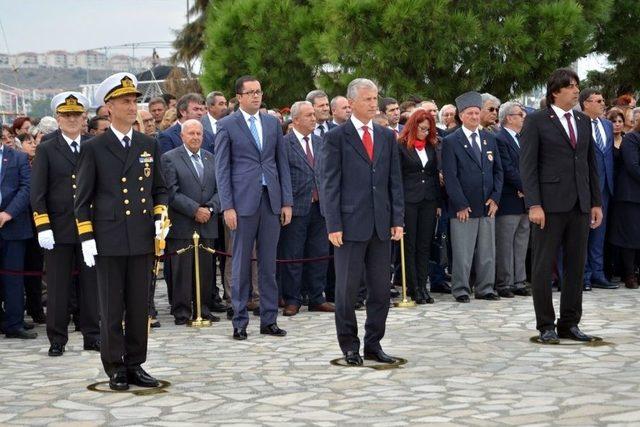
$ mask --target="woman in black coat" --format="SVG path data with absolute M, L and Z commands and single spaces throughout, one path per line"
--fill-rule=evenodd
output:
M 623 280 L 627 288 L 638 289 L 638 279 L 635 274 L 635 265 L 636 257 L 640 249 L 640 123 L 637 123 L 633 131 L 624 135 L 620 148 L 620 155 L 621 161 L 615 182 L 614 207 L 610 224 L 610 243 L 619 247 L 623 270 Z
M 437 142 L 437 129 L 432 115 L 423 109 L 417 109 L 412 113 L 400 134 L 398 139 L 403 179 L 405 206 L 405 262 L 407 287 L 409 295 L 413 297 L 418 304 L 433 303 L 434 301 L 427 290 L 428 268 L 431 244 L 433 238 L 437 217 L 440 212 L 440 188 L 438 174 L 438 162 L 435 149 Z

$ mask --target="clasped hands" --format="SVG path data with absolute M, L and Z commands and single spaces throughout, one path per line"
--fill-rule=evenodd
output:
M 494 218 L 497 211 L 498 207 L 497 203 L 491 199 L 489 199 L 485 202 L 485 206 L 488 206 L 488 215 L 490 218 Z M 466 222 L 469 218 L 472 211 L 470 207 L 468 207 L 461 210 L 456 213 L 456 218 L 462 222 Z
M 332 245 L 336 247 L 341 247 L 343 244 L 343 234 L 342 230 L 337 232 L 333 232 L 328 234 L 328 238 Z M 391 240 L 397 241 L 401 239 L 403 235 L 403 227 L 391 227 L 390 230 L 391 236 Z

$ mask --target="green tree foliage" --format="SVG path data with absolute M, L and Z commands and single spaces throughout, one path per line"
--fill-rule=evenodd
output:
M 303 97 L 308 90 L 318 86 L 331 94 L 343 93 L 347 83 L 356 76 L 370 78 L 378 82 L 384 95 L 405 98 L 411 94 L 448 102 L 466 90 L 488 91 L 503 99 L 511 98 L 542 84 L 554 69 L 570 64 L 593 50 L 596 26 L 606 21 L 612 0 L 397 0 L 316 0 L 312 2 L 287 0 L 225 0 L 208 7 L 203 86 L 230 91 L 236 76 L 254 73 L 263 83 L 268 104 L 285 105 Z
M 621 94 L 629 93 L 640 86 L 640 74 L 639 70 L 640 58 L 640 40 L 637 36 L 637 28 L 640 21 L 640 1 L 634 0 L 614 0 L 610 10 L 609 20 L 597 27 L 595 52 L 607 54 L 609 60 L 612 64 L 612 68 L 603 72 L 594 71 L 589 73 L 587 84 L 601 88 L 606 98 L 610 100 Z
M 235 79 L 243 75 L 252 74 L 260 80 L 264 91 L 264 101 L 270 106 L 285 106 L 298 99 L 302 99 L 310 89 L 314 88 L 314 68 L 304 64 L 299 55 L 300 38 L 315 25 L 304 2 L 288 0 L 229 0 L 217 2 L 209 7 L 207 21 L 207 44 L 203 59 L 204 71 L 201 81 L 206 90 L 221 90 L 226 93 L 235 95 L 234 85 Z

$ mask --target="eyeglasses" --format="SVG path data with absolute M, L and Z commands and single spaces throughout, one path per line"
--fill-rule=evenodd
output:
M 500 107 L 489 107 L 486 109 L 490 112 L 498 112 L 499 108 Z
M 251 97 L 256 96 L 261 96 L 263 93 L 263 91 L 259 90 L 252 90 L 254 91 L 249 91 L 241 93 L 241 95 L 247 95 Z
M 427 134 L 429 133 L 430 129 L 430 127 L 422 127 L 418 126 L 418 130 Z

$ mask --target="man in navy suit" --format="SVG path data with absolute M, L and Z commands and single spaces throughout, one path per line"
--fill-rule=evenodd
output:
M 584 290 L 588 290 L 592 287 L 606 289 L 617 289 L 619 285 L 611 283 L 606 279 L 603 269 L 603 257 L 609 201 L 613 195 L 614 186 L 613 145 L 613 126 L 611 122 L 603 117 L 605 105 L 603 95 L 595 89 L 588 88 L 581 91 L 579 97 L 579 103 L 584 113 L 591 119 L 592 135 L 595 146 L 594 150 L 596 166 L 599 178 L 599 183 L 602 200 L 603 221 L 600 227 L 590 230 L 589 235 L 587 257 L 583 281 Z
M 326 235 L 326 227 L 324 219 L 320 212 L 318 187 L 319 175 L 319 157 L 322 140 L 313 133 L 316 123 L 313 105 L 307 101 L 298 101 L 291 106 L 291 115 L 293 123 L 293 131 L 285 135 L 284 139 L 287 146 L 293 197 L 293 215 L 291 223 L 282 229 L 279 245 L 279 254 L 282 259 L 314 258 L 328 256 L 329 246 Z M 327 261 L 301 264 L 297 263 L 279 264 L 279 274 L 285 306 L 282 315 L 292 316 L 297 314 L 302 303 L 301 291 L 304 282 L 308 291 L 309 301 L 309 311 L 335 312 L 333 305 L 326 302 L 324 294 L 327 268 Z
M 400 110 L 398 102 L 396 99 L 389 97 L 381 99 L 379 108 L 382 113 L 386 115 L 389 122 L 389 128 L 394 132 L 396 139 L 403 128 L 403 125 L 399 124 L 400 114 Z
M 33 236 L 31 221 L 29 212 L 31 171 L 27 155 L 0 144 L 0 269 L 19 271 L 24 270 L 24 261 L 27 240 Z M 36 333 L 24 330 L 24 281 L 22 276 L 0 275 L 0 286 L 4 303 L 4 317 L 0 326 L 7 338 L 33 339 L 37 337 Z
M 458 302 L 466 303 L 470 301 L 470 274 L 473 265 L 475 269 L 475 299 L 496 300 L 500 297 L 494 291 L 495 271 L 495 215 L 497 211 L 503 184 L 503 173 L 497 144 L 492 133 L 480 128 L 480 110 L 482 106 L 482 98 L 478 92 L 468 92 L 455 99 L 462 125 L 460 128 L 446 137 L 442 145 L 442 158 L 444 182 L 448 196 L 452 251 L 452 294 Z
M 206 98 L 206 106 L 207 112 L 202 117 L 201 122 L 205 130 L 212 134 L 215 138 L 217 131 L 217 121 L 226 115 L 228 106 L 227 101 L 223 93 L 218 91 L 211 91 Z
M 496 137 L 503 170 L 504 180 L 499 208 L 496 214 L 495 226 L 496 244 L 496 289 L 500 297 L 513 298 L 515 294 L 525 296 L 531 295 L 525 285 L 526 275 L 525 263 L 528 246 L 530 230 L 529 222 L 524 203 L 524 197 L 519 170 L 520 145 L 519 136 L 526 114 L 520 103 L 508 102 L 501 106 L 499 114 L 501 129 L 496 133 Z
M 180 98 L 176 106 L 178 114 L 178 122 L 164 131 L 158 134 L 157 141 L 162 154 L 174 148 L 182 146 L 183 142 L 181 138 L 182 124 L 186 121 L 192 119 L 200 121 L 205 113 L 205 102 L 201 95 L 194 93 L 188 93 Z M 206 150 L 213 154 L 214 151 L 214 137 L 212 133 L 205 130 L 203 138 L 202 149 Z
M 328 96 L 323 90 L 313 90 L 307 94 L 306 101 L 310 102 L 314 108 L 316 121 L 316 127 L 313 133 L 322 139 L 327 131 L 337 126 L 329 120 L 331 117 L 331 111 Z
M 364 343 L 364 357 L 384 363 L 394 363 L 395 359 L 385 354 L 379 343 L 384 336 L 390 296 L 390 273 L 389 269 L 390 249 L 389 239 L 400 240 L 403 232 L 404 214 L 404 203 L 398 147 L 393 132 L 371 122 L 378 109 L 378 88 L 369 79 L 357 78 L 348 85 L 347 96 L 352 107 L 352 114 L 349 121 L 326 134 L 322 150 L 321 163 L 321 184 L 320 199 L 325 215 L 329 240 L 334 247 L 336 282 L 335 296 L 336 308 L 335 320 L 339 344 L 348 365 L 361 365 L 363 362 L 359 352 L 360 345 L 355 309 L 357 295 L 364 271 L 368 293 Z
M 276 336 L 285 336 L 286 332 L 278 327 L 276 322 L 278 306 L 278 291 L 275 278 L 277 245 L 281 225 L 287 225 L 291 220 L 293 201 L 287 151 L 278 118 L 259 112 L 263 94 L 259 80 L 251 76 L 243 76 L 236 80 L 235 87 L 240 109 L 219 121 L 216 142 L 215 166 L 221 207 L 226 225 L 233 231 L 232 284 L 233 328 L 233 338 L 239 340 L 247 339 L 246 328 L 249 322 L 247 307 L 251 284 L 251 255 L 255 243 L 257 251 L 260 298 L 260 333 Z

